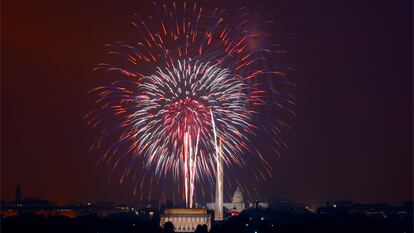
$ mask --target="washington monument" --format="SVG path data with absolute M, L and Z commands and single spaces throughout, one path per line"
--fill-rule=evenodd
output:
M 221 149 L 221 138 L 219 142 L 220 143 L 219 148 L 219 149 L 216 154 L 217 154 L 217 165 L 216 170 L 217 168 L 216 178 L 215 199 L 215 203 L 214 220 L 217 221 L 222 221 L 223 219 L 223 163 Z

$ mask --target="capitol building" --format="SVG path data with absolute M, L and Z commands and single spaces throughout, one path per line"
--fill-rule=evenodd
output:
M 238 186 L 234 193 L 232 198 L 232 202 L 223 203 L 223 208 L 224 206 L 228 213 L 229 212 L 235 212 L 240 213 L 244 210 L 248 208 L 256 208 L 254 207 L 261 208 L 268 208 L 269 204 L 265 202 L 256 202 L 256 203 L 244 201 L 242 192 Z M 215 208 L 215 203 L 207 203 L 206 207 L 210 210 L 214 210 Z

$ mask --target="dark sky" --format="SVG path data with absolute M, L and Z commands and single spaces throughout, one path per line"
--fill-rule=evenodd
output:
M 287 120 L 294 129 L 283 136 L 291 149 L 274 158 L 274 178 L 262 196 L 278 196 L 301 201 L 317 201 L 346 199 L 358 202 L 381 202 L 396 203 L 412 199 L 412 50 L 412 6 L 410 0 L 394 1 L 315 1 L 301 0 L 244 1 L 251 12 L 276 20 L 272 34 L 288 52 L 286 59 L 295 70 L 288 74 L 296 85 L 296 116 Z M 70 200 L 87 200 L 134 201 L 131 182 L 120 186 L 116 179 L 108 180 L 109 167 L 95 165 L 99 154 L 87 150 L 97 136 L 85 126 L 83 115 L 94 107 L 92 97 L 85 95 L 90 89 L 109 82 L 102 73 L 92 71 L 96 64 L 109 59 L 104 45 L 119 40 L 133 41 L 134 29 L 130 23 L 134 18 L 133 13 L 146 11 L 146 5 L 137 0 L 121 1 L 34 1 L 4 0 L 1 4 L 1 193 L 2 199 L 12 199 L 16 185 L 21 184 L 23 196 L 32 196 L 59 202 Z M 223 3 L 217 1 L 217 7 L 239 7 L 242 3 Z

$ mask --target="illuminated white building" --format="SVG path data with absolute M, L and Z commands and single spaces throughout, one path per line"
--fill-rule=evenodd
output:
M 243 201 L 243 195 L 241 191 L 238 186 L 238 188 L 235 191 L 232 198 L 232 202 L 230 203 L 224 203 L 224 206 L 230 211 L 235 211 L 239 213 L 243 211 L 245 208 L 245 204 Z
M 232 202 L 227 203 L 223 203 L 223 205 L 227 210 L 231 211 L 235 211 L 239 213 L 245 209 L 245 204 L 243 201 L 243 195 L 240 189 L 238 188 L 237 188 L 233 195 L 232 200 Z M 207 209 L 212 210 L 216 209 L 215 208 L 215 203 L 207 203 Z
M 211 215 L 207 213 L 207 209 L 195 208 L 173 208 L 171 209 L 166 209 L 160 218 L 160 226 L 163 227 L 166 222 L 171 222 L 174 226 L 175 232 L 194 232 L 198 225 L 207 225 L 208 232 L 211 228 Z
M 232 202 L 223 203 L 223 205 L 227 210 L 229 212 L 237 212 L 239 213 L 248 208 L 260 208 L 264 209 L 269 208 L 269 204 L 266 202 L 254 202 L 248 203 L 250 202 L 245 202 L 243 198 L 243 195 L 239 187 L 235 190 L 235 191 L 232 198 Z M 215 210 L 215 203 L 207 203 L 206 207 L 210 210 Z

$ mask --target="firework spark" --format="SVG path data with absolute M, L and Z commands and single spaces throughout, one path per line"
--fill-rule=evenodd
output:
M 144 17 L 137 16 L 137 21 L 133 23 L 140 33 L 138 41 L 134 46 L 120 42 L 110 45 L 115 53 L 126 59 L 127 63 L 123 66 L 115 66 L 102 63 L 96 68 L 117 71 L 126 76 L 127 80 L 118 80 L 108 86 L 96 88 L 92 91 L 98 95 L 97 103 L 100 107 L 86 115 L 89 125 L 100 129 L 102 135 L 95 145 L 98 149 L 107 141 L 113 140 L 102 157 L 102 161 L 112 162 L 114 169 L 124 159 L 128 161 L 120 179 L 122 183 L 126 176 L 138 181 L 134 193 L 139 188 L 142 196 L 144 184 L 149 184 L 148 197 L 150 197 L 152 185 L 159 185 L 171 178 L 179 186 L 178 191 L 189 207 L 193 205 L 195 184 L 214 179 L 217 144 L 217 136 L 220 140 L 223 162 L 229 167 L 235 164 L 245 166 L 247 158 L 246 154 L 254 154 L 264 160 L 260 153 L 249 145 L 249 137 L 254 136 L 260 127 L 251 119 L 265 107 L 283 106 L 281 100 L 289 100 L 275 83 L 286 83 L 280 70 L 267 68 L 267 57 L 273 52 L 270 48 L 251 45 L 258 35 L 249 30 L 248 15 L 243 13 L 235 25 L 232 21 L 225 23 L 225 11 L 216 9 L 210 12 L 195 4 L 176 4 L 174 1 L 171 5 L 154 3 L 157 19 L 151 15 Z M 262 177 L 268 176 L 270 167 L 266 164 L 260 173 Z M 279 127 L 271 125 L 269 130 L 279 132 Z

